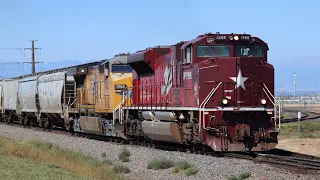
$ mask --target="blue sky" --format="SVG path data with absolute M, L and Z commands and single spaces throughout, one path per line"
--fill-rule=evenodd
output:
M 55 61 L 72 60 L 78 60 L 82 61 L 102 59 L 112 57 L 115 53 L 137 51 L 151 46 L 173 44 L 182 40 L 189 40 L 204 32 L 239 33 L 247 32 L 264 40 L 269 44 L 269 61 L 275 65 L 284 68 L 290 60 L 298 64 L 290 68 L 298 68 L 310 61 L 313 65 L 309 68 L 320 67 L 319 43 L 320 39 L 320 24 L 318 20 L 320 16 L 320 4 L 317 0 L 303 1 L 276 0 L 262 1 L 245 0 L 241 1 L 187 0 L 163 0 L 159 1 L 135 0 L 77 0 L 41 0 L 0 0 L 0 47 L 30 47 L 28 40 L 35 39 L 39 41 L 35 45 L 42 48 L 41 55 L 38 51 L 36 58 L 46 63 Z M 4 61 L 24 61 L 30 59 L 30 52 L 0 51 L 1 57 Z

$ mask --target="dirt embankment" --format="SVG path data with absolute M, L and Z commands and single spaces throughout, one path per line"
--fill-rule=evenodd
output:
M 305 138 L 301 138 L 289 136 L 279 136 L 279 140 L 278 144 L 276 148 L 282 149 L 294 152 L 305 154 L 307 154 L 320 157 L 320 138 L 313 139 Z

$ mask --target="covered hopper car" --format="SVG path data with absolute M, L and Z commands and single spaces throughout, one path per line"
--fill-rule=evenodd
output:
M 168 46 L 157 46 L 129 54 L 120 54 L 110 59 L 88 64 L 65 68 L 58 71 L 34 74 L 26 77 L 20 77 L 0 82 L 1 107 L 2 119 L 9 121 L 13 119 L 23 123 L 32 122 L 43 127 L 49 128 L 54 125 L 71 131 L 115 137 L 137 141 L 162 142 L 191 146 L 199 148 L 207 147 L 217 151 L 256 151 L 269 150 L 276 147 L 278 132 L 275 128 L 274 109 L 274 68 L 268 61 L 268 46 L 262 39 L 246 34 L 230 34 L 210 33 L 201 35 L 189 41 L 184 41 Z

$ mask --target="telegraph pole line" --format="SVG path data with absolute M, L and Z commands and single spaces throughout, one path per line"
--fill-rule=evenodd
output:
M 24 62 L 22 63 L 27 63 L 32 65 L 32 73 L 35 73 L 35 64 L 41 63 L 43 62 L 35 62 L 35 55 L 34 51 L 38 49 L 42 49 L 40 48 L 35 48 L 34 46 L 34 42 L 38 40 L 31 40 L 32 44 L 32 48 L 25 48 L 23 49 L 27 50 L 25 49 L 33 51 L 32 52 L 32 61 L 30 62 Z

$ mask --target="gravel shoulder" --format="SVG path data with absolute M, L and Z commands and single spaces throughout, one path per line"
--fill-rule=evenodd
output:
M 233 175 L 237 175 L 248 171 L 251 175 L 248 179 L 256 180 L 259 179 L 267 180 L 298 179 L 320 179 L 320 175 L 302 174 L 294 173 L 277 168 L 264 164 L 256 164 L 250 161 L 246 160 L 226 158 L 222 158 L 190 154 L 153 149 L 145 147 L 137 147 L 129 145 L 119 145 L 114 143 L 98 141 L 90 139 L 60 134 L 56 134 L 48 132 L 37 131 L 30 129 L 26 129 L 19 126 L 12 126 L 0 124 L 0 136 L 20 140 L 37 140 L 50 142 L 63 148 L 87 154 L 91 156 L 101 158 L 101 153 L 106 153 L 106 157 L 114 163 L 112 164 L 124 164 L 130 167 L 131 173 L 124 175 L 130 179 L 150 179 L 154 180 L 159 179 L 163 180 L 168 179 L 215 179 L 224 180 Z M 199 172 L 194 176 L 186 176 L 183 174 L 175 174 L 171 173 L 173 168 L 162 170 L 153 170 L 147 169 L 148 162 L 155 157 L 163 157 L 175 161 L 186 161 L 198 168 Z M 125 163 L 118 161 L 117 156 L 124 146 L 131 152 L 130 161 Z

